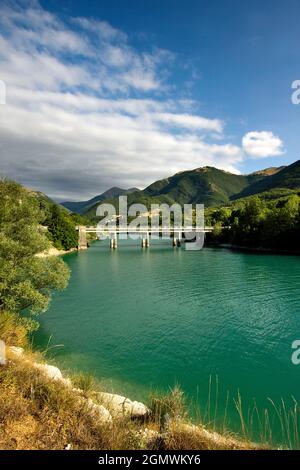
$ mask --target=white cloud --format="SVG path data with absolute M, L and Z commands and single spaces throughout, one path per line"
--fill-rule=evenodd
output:
M 32 52 L 42 45 L 49 50 L 68 50 L 78 54 L 88 54 L 88 44 L 83 36 L 80 36 L 68 28 L 55 16 L 39 7 L 38 2 L 29 2 L 25 15 L 22 6 L 15 3 L 13 8 L 11 3 L 4 3 L 1 9 L 1 13 L 0 24 L 7 33 L 11 44 L 22 50 L 30 48 Z
M 283 144 L 282 140 L 277 136 L 275 136 L 272 132 L 268 131 L 253 131 L 247 133 L 242 140 L 242 145 L 244 150 L 250 157 L 257 158 L 261 158 L 281 155 L 284 153 Z
M 116 29 L 108 23 L 88 18 L 70 19 L 67 23 L 41 8 L 36 1 L 32 1 L 29 8 L 12 7 L 12 2 L 0 5 L 0 79 L 6 82 L 7 96 L 6 105 L 0 107 L 0 153 L 2 173 L 27 185 L 44 191 L 51 196 L 63 199 L 88 197 L 97 194 L 114 185 L 126 187 L 134 186 L 143 187 L 158 179 L 179 171 L 209 165 L 235 172 L 245 156 L 241 147 L 228 143 L 222 143 L 224 123 L 219 119 L 202 116 L 190 111 L 194 104 L 190 100 L 170 99 L 170 85 L 167 80 L 172 64 L 176 63 L 176 56 L 169 51 L 152 47 L 142 50 L 132 47 L 126 34 Z M 217 134 L 219 141 L 211 143 Z
M 160 113 L 153 117 L 163 123 L 169 124 L 178 127 L 197 130 L 207 130 L 217 132 L 222 132 L 223 128 L 223 121 L 216 119 L 210 119 L 199 116 L 187 114 L 164 113 Z
M 96 34 L 100 37 L 108 41 L 113 41 L 115 40 L 125 42 L 123 41 L 127 41 L 127 35 L 123 32 L 111 26 L 108 22 L 85 18 L 83 17 L 73 18 L 73 23 L 80 25 L 84 29 L 88 31 Z

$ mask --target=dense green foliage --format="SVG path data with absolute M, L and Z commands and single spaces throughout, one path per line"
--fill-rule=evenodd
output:
M 251 185 L 243 190 L 240 194 L 235 197 L 239 198 L 257 194 L 262 192 L 269 191 L 280 188 L 292 189 L 300 188 L 300 159 L 294 163 L 286 167 L 284 167 L 278 172 L 276 172 L 267 177 L 255 182 Z
M 273 249 L 300 251 L 300 198 L 296 193 L 292 195 L 269 201 L 257 196 L 249 197 L 235 205 L 228 207 L 222 207 L 215 210 L 211 210 L 206 216 L 207 223 L 213 224 L 216 228 L 214 232 L 208 239 L 219 243 L 230 243 L 238 246 Z
M 40 208 L 45 215 L 43 223 L 47 228 L 47 235 L 52 245 L 61 250 L 67 250 L 78 247 L 78 233 L 76 230 L 76 226 L 81 225 L 89 225 L 90 221 L 84 217 L 78 214 L 70 212 L 62 206 L 55 203 L 43 193 L 37 192 L 35 194 Z
M 48 207 L 47 216 L 44 222 L 48 228 L 48 233 L 53 244 L 57 249 L 69 250 L 69 249 L 77 247 L 78 243 L 78 233 L 75 228 L 76 224 L 75 220 L 64 210 L 60 208 L 57 204 L 52 204 Z
M 42 224 L 44 220 L 44 214 L 40 209 L 38 200 L 35 194 L 27 190 L 18 184 L 10 181 L 2 180 L 0 184 L 0 315 L 7 311 L 18 314 L 27 308 L 32 313 L 37 313 L 46 309 L 49 302 L 52 289 L 63 289 L 68 282 L 69 272 L 63 261 L 55 257 L 41 257 L 35 256 L 49 247 L 49 241 L 46 235 L 46 231 Z
M 227 172 L 211 167 L 205 167 L 190 171 L 180 172 L 169 178 L 152 184 L 144 192 L 149 196 L 167 196 L 179 204 L 201 202 L 208 206 L 214 205 L 227 202 L 232 195 L 238 193 L 249 184 L 247 176 L 231 174 Z

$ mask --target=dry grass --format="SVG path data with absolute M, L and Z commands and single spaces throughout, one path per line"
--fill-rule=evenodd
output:
M 5 342 L 6 344 L 10 344 L 15 346 L 19 346 L 23 347 L 27 345 L 28 341 L 27 336 L 28 338 L 28 330 L 25 323 L 19 316 L 19 315 L 3 311 L 0 315 L 0 336 L 1 340 Z
M 266 449 L 266 447 L 261 445 L 251 443 L 250 441 L 237 439 L 229 434 L 225 435 L 222 435 L 213 431 L 208 431 L 204 426 L 196 426 L 181 422 L 175 422 L 169 424 L 169 429 L 165 441 L 165 448 L 169 450 L 183 450 L 187 449 L 192 450 L 251 450 Z
M 159 426 L 160 431 L 164 431 L 165 428 L 167 428 L 170 421 L 175 419 L 178 420 L 184 420 L 187 416 L 187 414 L 184 395 L 181 389 L 177 386 L 167 394 L 157 394 L 150 397 L 150 407 L 153 421 Z
M 244 450 L 265 449 L 265 446 L 252 443 L 248 438 L 240 439 L 234 436 L 224 429 L 221 435 L 211 427 L 207 427 L 201 424 L 194 425 L 189 422 L 184 393 L 179 387 L 176 387 L 165 395 L 159 394 L 151 397 L 150 407 L 152 411 L 152 418 L 159 428 L 162 436 L 160 443 L 161 448 L 171 450 Z M 211 411 L 211 404 L 207 412 L 210 417 Z M 209 403 L 211 398 L 208 398 Z
M 255 448 L 249 443 L 240 441 L 208 431 L 202 427 L 191 426 L 185 422 L 186 414 L 182 392 L 177 388 L 164 397 L 152 398 L 152 414 L 144 421 L 135 421 L 125 417 L 114 420 L 112 424 L 103 424 L 96 416 L 91 413 L 86 401 L 81 399 L 71 388 L 58 381 L 50 380 L 32 365 L 33 356 L 26 353 L 26 361 L 22 358 L 10 357 L 6 365 L 0 367 L 0 449 L 63 449 L 70 443 L 72 449 L 93 449 L 102 450 L 123 449 L 150 449 L 154 450 L 165 449 L 236 449 Z M 91 396 L 94 392 L 92 388 L 93 380 L 79 375 L 74 382 L 84 389 L 83 395 Z
M 0 368 L 0 449 L 63 449 L 67 444 L 71 444 L 72 449 L 96 449 L 135 448 L 137 444 L 133 440 L 135 423 L 119 422 L 111 426 L 99 422 L 90 412 L 87 405 L 69 388 L 57 381 L 50 380 L 29 364 L 15 360 Z

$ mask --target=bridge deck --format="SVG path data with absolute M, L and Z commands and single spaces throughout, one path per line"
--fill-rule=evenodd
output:
M 91 227 L 86 227 L 85 230 L 86 233 L 97 233 L 101 232 L 117 234 L 137 233 L 144 234 L 148 234 L 171 233 L 205 233 L 213 231 L 213 227 L 206 227 L 202 228 L 196 227 L 167 227 L 145 228 L 140 227 L 138 228 L 132 228 L 128 227 L 124 228 L 111 228 L 107 227 L 103 228 Z

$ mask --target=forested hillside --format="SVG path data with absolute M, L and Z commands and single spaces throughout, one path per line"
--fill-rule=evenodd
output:
M 168 178 L 157 181 L 146 188 L 142 191 L 136 191 L 128 193 L 128 205 L 135 203 L 144 204 L 148 209 L 153 204 L 166 203 L 170 205 L 174 203 L 184 204 L 191 203 L 203 203 L 207 208 L 230 204 L 233 201 L 238 200 L 250 195 L 265 193 L 265 198 L 270 199 L 289 194 L 300 187 L 300 161 L 298 161 L 289 166 L 276 168 L 276 167 L 264 169 L 247 175 L 241 175 L 233 174 L 211 167 L 204 167 L 189 171 L 180 172 Z M 87 210 L 83 212 L 85 216 L 94 222 L 97 207 L 100 201 L 89 206 Z M 118 209 L 118 197 L 113 197 L 109 196 L 101 201 L 110 202 Z

